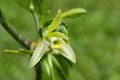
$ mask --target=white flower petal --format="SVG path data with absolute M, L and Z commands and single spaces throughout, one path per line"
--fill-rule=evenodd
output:
M 62 53 L 61 54 L 65 57 L 67 58 L 74 63 L 76 63 L 76 57 L 72 49 L 68 44 L 64 43 L 62 48 L 61 49 Z
M 45 42 L 47 41 L 43 40 L 41 41 L 40 41 L 37 47 L 34 52 L 30 61 L 30 68 L 31 68 L 38 63 L 44 54 L 45 52 Z

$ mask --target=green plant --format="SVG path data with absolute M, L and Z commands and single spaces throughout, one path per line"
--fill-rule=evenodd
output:
M 48 15 L 44 14 L 41 9 L 42 9 L 42 6 L 40 5 L 42 2 L 42 0 L 31 0 L 29 5 L 30 6 L 25 9 L 28 9 L 30 11 L 33 16 L 36 26 L 36 30 L 38 33 L 40 38 L 38 41 L 38 42 L 27 41 L 18 36 L 17 33 L 12 29 L 11 28 L 6 22 L 1 12 L 0 13 L 0 22 L 2 25 L 9 33 L 15 39 L 27 49 L 11 50 L 5 50 L 6 53 L 24 54 L 26 54 L 27 53 L 31 55 L 32 55 L 32 57 L 30 61 L 30 68 L 34 67 L 35 65 L 36 69 L 37 76 L 36 80 L 38 80 L 41 78 L 39 77 L 41 73 L 40 70 L 41 70 L 41 66 L 44 66 L 44 68 L 48 74 L 51 78 L 53 80 L 57 80 L 58 77 L 60 78 L 61 79 L 65 80 L 68 74 L 68 68 L 72 63 L 70 62 L 76 63 L 76 58 L 74 53 L 71 47 L 70 48 L 70 43 L 68 33 L 68 29 L 66 25 L 62 20 L 65 19 L 71 18 L 75 18 L 79 16 L 84 13 L 86 13 L 86 10 L 78 8 L 72 9 L 63 13 L 61 13 L 63 12 L 59 9 L 55 18 L 49 17 L 47 16 L 50 15 L 50 11 L 48 9 Z M 66 66 L 65 68 L 63 67 Z M 58 76 L 57 78 L 56 75 Z M 60 74 L 59 72 L 60 70 Z M 63 64 L 65 65 L 62 65 Z

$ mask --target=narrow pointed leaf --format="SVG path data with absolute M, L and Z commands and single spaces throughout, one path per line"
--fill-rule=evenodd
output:
M 41 40 L 43 41 L 40 41 L 37 47 L 34 52 L 30 61 L 30 68 L 31 68 L 38 63 L 44 54 L 45 52 L 45 40 Z
M 62 16 L 62 18 L 74 18 L 78 17 L 82 14 L 86 13 L 87 11 L 84 9 L 78 8 L 74 8 L 76 9 L 72 9 L 63 13 Z
M 53 66 L 54 70 L 54 80 L 59 80 L 57 79 L 62 80 L 66 80 L 66 78 L 67 76 L 66 77 L 67 72 L 63 70 L 63 65 L 62 67 L 63 63 L 64 64 L 63 62 L 62 65 L 60 64 L 60 63 L 56 58 L 55 56 L 52 56 L 53 65 L 55 66 Z M 67 65 L 64 65 L 64 67 L 65 66 Z
M 51 32 L 57 28 L 60 24 L 62 20 L 62 14 L 61 10 L 58 10 L 57 14 L 55 18 L 52 22 L 48 27 L 48 32 Z
M 74 63 L 76 63 L 76 57 L 72 49 L 68 44 L 64 43 L 63 47 L 61 49 L 62 53 L 61 54 L 65 57 L 67 58 Z
M 52 57 L 53 61 L 57 66 L 61 71 L 62 69 L 62 68 L 60 64 L 57 59 L 53 56 Z
M 55 75 L 54 77 L 54 75 L 53 64 L 51 55 L 48 55 L 48 62 L 50 70 L 50 75 L 51 73 L 52 80 L 54 80 Z
M 49 65 L 47 61 L 44 62 L 45 68 L 49 76 L 51 75 L 51 73 Z
M 14 0 L 19 6 L 28 10 L 29 10 L 30 0 L 22 0 L 24 1 L 20 0 Z

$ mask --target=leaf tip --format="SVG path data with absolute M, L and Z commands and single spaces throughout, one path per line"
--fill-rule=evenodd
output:
M 35 65 L 35 64 L 31 58 L 29 65 L 29 68 L 33 68 Z
M 79 12 L 82 13 L 87 13 L 87 10 L 85 9 L 79 8 Z
M 88 11 L 82 8 L 74 8 L 76 9 L 72 9 L 67 11 L 62 14 L 62 17 L 65 18 L 74 18 L 78 17 L 82 14 L 88 13 L 86 12 Z

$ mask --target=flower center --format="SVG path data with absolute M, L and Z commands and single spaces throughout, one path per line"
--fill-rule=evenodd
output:
M 59 49 L 62 48 L 63 44 L 63 42 L 61 38 L 55 38 L 51 43 L 51 47 L 55 49 Z

